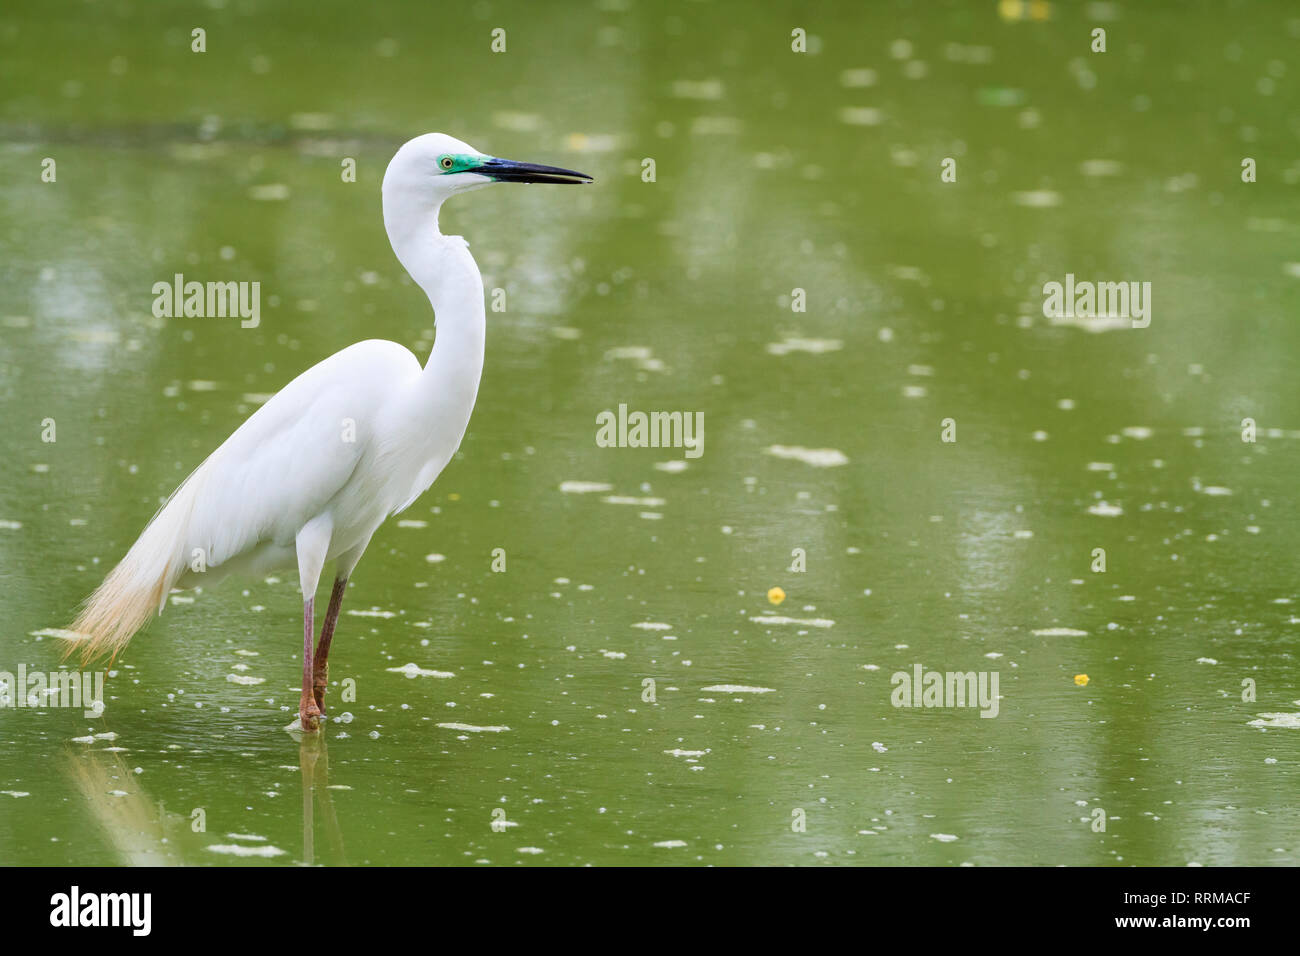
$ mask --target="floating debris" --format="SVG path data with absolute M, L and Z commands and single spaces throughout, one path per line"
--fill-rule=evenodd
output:
M 796 446 L 773 445 L 767 448 L 765 452 L 779 458 L 800 461 L 814 467 L 833 467 L 846 465 L 850 459 L 839 450 L 827 448 L 819 449 L 812 449 Z
M 724 95 L 724 85 L 720 79 L 712 78 L 698 81 L 686 80 L 677 80 L 672 83 L 671 92 L 674 97 L 683 99 L 704 100 L 721 100 Z
M 804 352 L 814 354 L 821 354 L 840 350 L 843 346 L 842 340 L 833 339 L 815 339 L 793 338 L 788 337 L 781 342 L 777 343 L 769 343 L 766 347 L 766 351 L 771 354 L 781 356 L 794 352 Z
M 52 637 L 67 640 L 84 640 L 89 636 L 80 632 L 57 628 L 45 628 L 28 633 L 35 637 Z
M 1012 200 L 1017 205 L 1033 208 L 1052 208 L 1060 205 L 1062 201 L 1061 195 L 1054 191 L 1046 190 L 1016 192 L 1012 194 Z
M 801 619 L 782 616 L 768 615 L 749 617 L 749 622 L 767 625 L 797 625 L 821 628 L 828 628 L 834 626 L 835 622 L 829 619 L 814 618 L 810 619 Z
M 840 84 L 846 88 L 864 88 L 873 86 L 877 81 L 877 73 L 874 69 L 866 68 L 856 68 L 843 70 L 840 75 Z
M 1260 719 L 1248 722 L 1249 726 L 1260 728 L 1271 728 L 1300 729 L 1300 712 L 1295 713 L 1262 713 L 1258 715 Z
M 1087 674 L 1078 674 L 1074 676 L 1074 683 L 1078 686 L 1086 686 L 1089 682 L 1089 678 Z
M 562 482 L 558 489 L 564 493 L 581 494 L 612 491 L 613 486 L 609 483 L 571 480 Z
M 719 684 L 717 685 L 712 685 L 702 688 L 703 691 L 710 692 L 740 694 L 745 693 L 762 694 L 775 692 L 775 689 L 763 687 L 742 685 L 726 684 Z
M 1104 332 L 1128 329 L 1132 329 L 1132 318 L 1111 315 L 1095 316 L 1051 316 L 1050 322 L 1051 326 L 1063 326 L 1076 327 L 1084 331 L 1094 334 Z
M 400 667 L 392 667 L 385 669 L 389 672 L 402 674 L 408 678 L 423 677 L 450 678 L 456 676 L 453 672 L 448 672 L 422 668 L 413 663 L 408 663 Z
M 861 126 L 878 126 L 883 120 L 883 114 L 880 109 L 871 107 L 843 107 L 839 113 L 840 121 L 848 125 Z
M 778 586 L 773 586 L 767 593 L 767 597 L 770 603 L 777 605 L 781 604 L 784 600 L 786 595 L 783 589 Z
M 1091 159 L 1082 161 L 1079 168 L 1082 174 L 1089 177 L 1119 176 L 1124 168 L 1124 164 L 1116 160 L 1100 159 Z
M 280 183 L 271 183 L 249 187 L 248 194 L 250 198 L 257 201 L 283 201 L 288 199 L 290 195 L 290 190 L 288 185 Z
M 205 847 L 207 851 L 239 857 L 252 857 L 271 858 L 283 855 L 287 852 L 272 845 L 258 846 L 247 846 L 235 844 L 217 844 Z
M 510 727 L 493 725 L 485 726 L 480 726 L 457 722 L 443 722 L 436 725 L 441 728 L 473 733 L 497 733 L 509 731 Z

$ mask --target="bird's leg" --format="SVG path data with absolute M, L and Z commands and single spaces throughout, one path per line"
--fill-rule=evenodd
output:
M 340 577 L 335 580 L 319 641 L 316 648 L 314 660 L 314 701 L 323 716 L 325 714 L 324 697 L 327 684 L 328 656 L 347 581 L 347 577 Z
M 314 597 L 308 596 L 304 603 L 304 643 L 302 695 L 300 701 L 300 721 L 303 731 L 318 731 L 321 713 L 314 697 L 313 688 L 313 674 L 312 651 L 314 632 L 313 607 Z

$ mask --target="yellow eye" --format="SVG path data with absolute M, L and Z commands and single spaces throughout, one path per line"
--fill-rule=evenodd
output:
M 450 170 L 453 166 L 453 159 L 448 156 L 444 156 L 440 161 L 441 166 L 445 169 Z

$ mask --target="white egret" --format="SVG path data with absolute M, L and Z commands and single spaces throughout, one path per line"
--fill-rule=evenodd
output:
M 329 651 L 347 580 L 377 528 L 387 517 L 403 510 L 431 485 L 459 447 L 474 407 L 484 359 L 485 321 L 482 277 L 463 237 L 440 234 L 439 209 L 448 197 L 497 182 L 577 184 L 592 178 L 572 170 L 489 157 L 451 136 L 432 132 L 405 143 L 389 163 L 382 184 L 383 221 L 394 253 L 431 302 L 437 325 L 436 341 L 424 367 L 406 347 L 390 341 L 368 340 L 354 344 L 305 371 L 258 409 L 180 485 L 84 606 L 71 629 L 81 634 L 83 660 L 118 653 L 157 610 L 160 614 L 171 590 L 209 582 L 232 573 L 257 574 L 297 564 L 304 609 L 303 674 L 299 714 L 303 729 L 316 730 L 322 713 Z M 323 567 L 335 563 L 334 587 L 314 654 L 314 597 Z

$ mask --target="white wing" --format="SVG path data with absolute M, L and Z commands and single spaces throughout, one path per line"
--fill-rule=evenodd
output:
M 299 529 L 322 511 L 349 480 L 364 455 L 373 450 L 374 432 L 381 408 L 408 376 L 419 375 L 420 364 L 408 350 L 395 343 L 371 340 L 346 348 L 301 374 L 250 417 L 196 471 L 190 481 L 202 484 L 194 499 L 185 537 L 186 553 L 202 547 L 209 567 L 218 567 L 265 541 L 290 548 Z
M 85 605 L 72 629 L 90 637 L 82 647 L 86 659 L 105 651 L 116 653 L 164 602 L 169 591 L 199 557 L 208 569 L 218 568 L 267 544 L 291 550 L 298 530 L 328 507 L 367 455 L 375 453 L 382 407 L 421 371 L 412 352 L 393 342 L 370 340 L 350 346 L 302 373 L 255 412 L 181 484 Z

